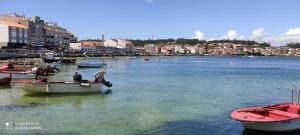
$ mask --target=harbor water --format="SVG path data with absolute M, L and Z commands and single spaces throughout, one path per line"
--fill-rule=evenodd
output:
M 157 135 L 192 135 L 196 134 L 207 135 L 258 135 L 244 129 L 241 123 L 232 120 L 229 115 L 232 110 L 242 107 L 261 105 L 286 102 L 290 102 L 291 89 L 300 87 L 300 58 L 294 57 L 256 57 L 252 58 L 244 57 L 151 57 L 149 61 L 145 61 L 144 58 L 123 58 L 104 61 L 108 65 L 106 79 L 113 83 L 112 94 L 96 94 L 98 93 L 68 95 L 64 94 L 46 95 L 26 94 L 21 90 L 14 87 L 0 89 L 0 134 L 10 135 L 27 134 L 56 135 Z M 99 69 L 79 69 L 74 65 L 60 65 L 61 72 L 50 79 L 61 80 L 71 80 L 75 72 L 81 73 L 84 79 L 93 79 L 94 75 Z M 9 129 L 7 124 L 18 123 L 22 122 L 35 123 L 38 129 Z

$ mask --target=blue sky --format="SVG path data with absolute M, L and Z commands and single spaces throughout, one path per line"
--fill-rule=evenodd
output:
M 119 38 L 142 39 L 148 39 L 151 35 L 155 38 L 195 38 L 195 33 L 197 30 L 198 38 L 207 40 L 224 38 L 233 39 L 252 39 L 262 41 L 269 41 L 278 44 L 287 40 L 298 40 L 298 35 L 300 35 L 300 0 L 0 0 L 0 14 L 5 13 L 15 13 L 24 14 L 27 16 L 40 16 L 47 21 L 53 21 L 75 33 L 80 39 L 95 38 L 101 38 L 101 34 L 104 33 L 106 38 Z M 288 39 L 284 36 L 290 31 L 290 33 L 294 34 L 292 39 Z M 279 42 L 277 38 L 283 38 Z M 256 30 L 256 35 L 252 33 Z

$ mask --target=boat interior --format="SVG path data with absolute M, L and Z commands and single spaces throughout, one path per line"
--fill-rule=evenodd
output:
M 290 103 L 286 104 L 279 104 L 268 106 L 262 107 L 258 107 L 237 111 L 243 115 L 239 115 L 244 119 L 253 120 L 257 120 L 257 121 L 261 120 L 264 121 L 281 120 L 285 120 L 289 119 L 298 118 L 300 117 L 300 105 L 298 104 L 292 103 Z

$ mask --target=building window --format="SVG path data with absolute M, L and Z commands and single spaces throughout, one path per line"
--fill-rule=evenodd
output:
M 16 37 L 16 32 L 14 31 L 12 31 L 11 34 L 12 37 Z

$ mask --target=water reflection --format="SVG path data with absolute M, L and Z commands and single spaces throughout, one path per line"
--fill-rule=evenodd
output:
M 17 99 L 16 104 L 21 105 L 26 105 L 34 103 L 45 103 L 49 105 L 66 104 L 72 104 L 74 107 L 79 108 L 81 107 L 84 102 L 93 102 L 97 104 L 104 104 L 105 102 L 105 98 L 109 97 L 110 95 L 111 94 L 107 94 L 96 92 L 92 93 L 80 93 L 60 94 L 26 94 Z

